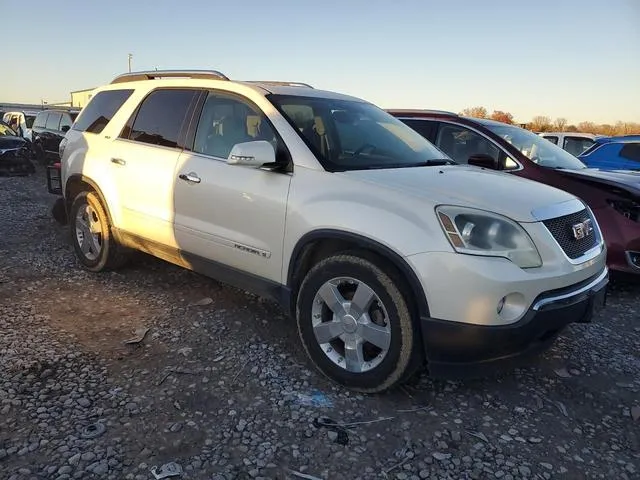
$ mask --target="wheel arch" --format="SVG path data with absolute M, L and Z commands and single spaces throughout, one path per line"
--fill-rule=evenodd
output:
M 82 174 L 71 174 L 65 184 L 64 196 L 67 215 L 70 211 L 71 204 L 76 195 L 81 192 L 87 190 L 87 186 L 92 190 L 97 193 L 104 208 L 110 224 L 113 225 L 113 219 L 104 195 L 98 184 L 89 177 Z
M 418 277 L 410 265 L 396 252 L 387 246 L 373 239 L 346 231 L 331 229 L 320 229 L 308 233 L 300 238 L 293 249 L 287 271 L 287 286 L 291 294 L 290 304 L 291 312 L 295 311 L 295 301 L 299 287 L 304 277 L 311 267 L 321 259 L 329 255 L 348 250 L 359 249 L 373 253 L 387 262 L 393 267 L 406 283 L 412 294 L 412 298 L 407 300 L 412 304 L 419 316 L 429 316 L 429 310 L 426 296 Z

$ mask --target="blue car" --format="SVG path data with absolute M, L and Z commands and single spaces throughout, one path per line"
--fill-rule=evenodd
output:
M 626 135 L 628 136 L 598 138 L 592 146 L 577 157 L 590 168 L 597 168 L 603 170 L 635 170 L 640 171 L 640 135 Z

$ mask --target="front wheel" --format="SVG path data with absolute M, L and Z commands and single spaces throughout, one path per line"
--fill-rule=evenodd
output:
M 97 194 L 90 191 L 84 191 L 77 195 L 72 204 L 69 216 L 71 239 L 75 251 L 80 261 L 84 267 L 91 271 L 96 272 L 118 268 L 126 262 L 127 258 L 122 246 L 118 244 L 112 234 L 108 216 Z
M 304 347 L 315 366 L 326 376 L 340 384 L 358 391 L 372 393 L 386 390 L 402 382 L 416 363 L 417 349 L 416 332 L 406 300 L 391 276 L 373 262 L 356 254 L 339 254 L 325 259 L 311 268 L 301 285 L 297 301 L 296 316 L 299 333 Z

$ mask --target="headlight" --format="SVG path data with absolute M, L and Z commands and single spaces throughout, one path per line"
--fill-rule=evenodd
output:
M 459 253 L 486 256 L 505 257 L 521 268 L 534 268 L 542 265 L 542 260 L 532 240 L 523 228 L 515 222 L 505 217 L 492 213 L 471 208 L 451 206 L 440 206 L 435 209 L 441 225 L 453 247 Z

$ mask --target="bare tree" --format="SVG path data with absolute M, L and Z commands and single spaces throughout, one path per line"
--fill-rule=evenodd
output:
M 469 117 L 482 118 L 487 118 L 487 109 L 481 106 L 476 106 L 478 107 L 473 107 L 464 109 L 461 113 L 461 115 Z
M 597 133 L 597 128 L 594 122 L 584 121 L 580 122 L 577 126 L 579 132 L 588 133 Z
M 560 117 L 558 118 L 556 118 L 556 119 L 553 126 L 558 131 L 564 131 L 568 123 L 566 118 Z
M 513 124 L 513 116 L 511 113 L 502 111 L 494 110 L 490 117 L 490 119 L 504 123 L 511 124 Z
M 534 116 L 529 125 L 531 130 L 536 131 L 542 132 L 551 130 L 552 126 L 551 119 L 547 116 Z

